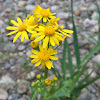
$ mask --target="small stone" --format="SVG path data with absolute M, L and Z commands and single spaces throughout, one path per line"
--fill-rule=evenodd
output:
M 93 25 L 96 25 L 97 23 L 97 21 L 95 20 L 91 20 L 87 18 L 83 21 L 84 28 L 85 27 L 89 27 Z
M 84 39 L 84 40 L 79 39 L 78 43 L 79 41 L 79 47 L 83 47 L 85 45 L 89 43 L 88 40 Z
M 23 57 L 19 57 L 17 61 L 15 62 L 21 64 L 25 63 L 25 58 Z
M 100 79 L 98 80 L 96 80 L 95 83 L 100 89 Z
M 25 80 L 21 80 L 18 82 L 18 86 L 17 91 L 19 94 L 23 94 L 23 93 L 27 92 L 28 86 L 29 86 L 29 82 L 28 82 Z
M 80 10 L 75 10 L 74 12 L 75 16 L 79 16 L 80 14 Z
M 32 12 L 35 8 L 35 6 L 34 5 L 28 5 L 24 8 L 26 8 L 26 10 L 31 10 Z
M 60 12 L 61 13 L 57 13 L 57 17 L 60 17 L 60 19 L 68 19 L 70 17 L 70 13 Z
M 14 65 L 15 61 L 14 59 L 10 59 L 9 62 L 11 65 Z
M 16 83 L 15 82 L 12 78 L 7 75 L 6 75 L 2 77 L 1 76 L 0 85 L 1 87 L 4 83 L 7 87 L 8 88 L 15 86 Z
M 99 16 L 99 13 L 95 12 L 94 12 L 91 17 L 93 20 L 98 20 Z
M 29 49 L 26 53 L 27 57 L 31 57 L 30 56 L 32 53 Z
M 59 9 L 59 6 L 55 5 L 53 6 L 51 6 L 51 12 L 57 12 L 55 11 Z
M 0 100 L 6 100 L 8 98 L 8 94 L 5 90 L 1 89 L 0 90 Z
M 96 90 L 90 85 L 87 87 L 90 92 L 95 93 L 96 93 Z
M 11 65 L 9 64 L 7 64 L 3 67 L 6 69 L 10 69 Z
M 96 9 L 97 9 L 95 4 L 93 2 L 88 8 L 88 10 L 92 11 L 96 11 Z
M 26 79 L 29 79 L 30 80 L 35 78 L 35 74 L 32 70 L 29 74 L 28 72 Z
M 19 45 L 18 48 L 19 51 L 21 51 L 25 49 L 25 46 L 23 45 Z
M 27 1 L 19 1 L 18 4 L 19 7 L 22 7 L 26 5 L 27 3 Z
M 100 54 L 99 54 L 95 56 L 92 60 L 97 63 L 100 64 Z
M 35 0 L 27 0 L 29 1 L 26 3 L 31 4 L 35 3 Z

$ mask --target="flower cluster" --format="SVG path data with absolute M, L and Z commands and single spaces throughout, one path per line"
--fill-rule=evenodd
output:
M 23 42 L 24 38 L 26 39 L 30 39 L 31 41 L 30 47 L 31 46 L 33 48 L 32 51 L 33 54 L 29 56 L 34 59 L 30 62 L 36 64 L 33 66 L 39 66 L 41 63 L 42 68 L 45 68 L 45 66 L 49 69 L 54 68 L 52 63 L 51 60 L 58 60 L 58 57 L 53 56 L 58 52 L 52 48 L 56 45 L 58 45 L 59 46 L 61 41 L 64 41 L 65 38 L 70 36 L 69 34 L 74 32 L 71 30 L 63 29 L 63 26 L 59 26 L 58 24 L 58 20 L 61 18 L 56 18 L 54 15 L 57 13 L 51 13 L 49 7 L 48 9 L 44 9 L 42 8 L 38 5 L 39 6 L 35 6 L 35 10 L 33 10 L 33 15 L 27 15 L 27 18 L 22 21 L 18 16 L 17 21 L 11 20 L 11 23 L 15 25 L 13 26 L 9 26 L 5 29 L 10 30 L 14 30 L 6 35 L 9 35 L 16 34 L 13 40 L 13 44 L 21 35 L 21 42 Z M 31 32 L 31 36 L 29 35 Z
M 38 93 L 39 92 L 44 91 L 44 90 L 45 89 L 45 91 L 49 92 L 52 91 L 53 86 L 54 87 L 57 87 L 58 85 L 57 80 L 58 82 L 58 78 L 56 77 L 53 78 L 55 79 L 48 79 L 50 78 L 42 79 L 44 78 L 40 75 L 42 74 L 39 74 L 36 76 L 37 80 L 36 82 L 32 82 L 31 87 L 33 88 L 37 88 Z M 44 87 L 48 87 L 46 88 L 42 88 Z

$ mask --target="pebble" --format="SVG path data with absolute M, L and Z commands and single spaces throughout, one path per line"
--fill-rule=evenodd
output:
M 100 89 L 100 79 L 99 79 L 95 81 L 95 83 Z
M 96 90 L 91 86 L 93 85 L 90 85 L 87 87 L 90 92 L 95 93 L 96 93 Z
M 27 92 L 28 86 L 29 86 L 29 82 L 28 82 L 25 80 L 20 80 L 18 83 L 17 91 L 19 94 L 23 94 L 23 93 Z
M 18 51 L 21 51 L 25 49 L 25 46 L 23 45 L 19 45 L 18 47 Z
M 14 65 L 15 61 L 15 59 L 9 59 L 9 61 L 10 65 Z
M 100 54 L 99 54 L 95 56 L 92 60 L 97 63 L 100 64 Z
M 79 47 L 83 47 L 85 45 L 89 43 L 88 40 L 84 39 L 84 40 L 79 39 L 78 41 L 79 43 Z
M 80 10 L 75 10 L 74 13 L 75 16 L 80 16 Z
M 95 20 L 91 20 L 88 18 L 86 18 L 83 22 L 84 27 L 87 28 L 85 27 L 90 27 L 92 25 L 96 25 L 97 23 L 97 21 Z
M 99 16 L 99 13 L 95 12 L 94 12 L 91 17 L 93 20 L 98 20 Z
M 25 63 L 25 58 L 23 57 L 19 57 L 17 61 L 16 62 L 16 63 L 23 64 Z
M 5 90 L 1 89 L 0 90 L 0 100 L 6 100 L 8 98 L 8 94 Z
M 67 19 L 71 16 L 70 13 L 60 12 L 61 13 L 57 13 L 57 17 L 60 17 L 60 19 Z
M 30 57 L 31 53 L 32 54 L 31 50 L 28 50 L 26 53 L 27 57 Z
M 5 43 L 7 44 L 3 43 L 5 44 L 0 44 L 0 51 L 3 52 L 7 52 L 12 53 L 16 51 L 16 47 L 15 44 L 11 43 Z
M 31 4 L 35 3 L 35 0 L 28 0 L 27 4 Z
M 8 69 L 10 69 L 11 65 L 10 64 L 7 64 L 3 67 L 7 70 Z
M 27 1 L 19 1 L 18 4 L 19 7 L 24 7 L 27 3 Z
M 34 5 L 28 5 L 24 8 L 26 8 L 26 10 L 32 11 L 36 8 L 35 7 Z
M 5 84 L 7 87 L 8 88 L 12 87 L 16 85 L 16 83 L 12 78 L 7 75 L 3 76 L 2 75 L 0 82 L 0 84 L 1 86 Z
M 56 12 L 57 9 L 58 11 L 59 7 L 60 6 L 55 5 L 53 7 L 52 5 L 50 9 L 52 13 L 53 12 Z
M 88 7 L 88 10 L 92 11 L 96 11 L 96 9 L 97 9 L 95 4 L 94 3 L 92 4 Z
M 32 70 L 29 74 L 28 72 L 26 79 L 30 80 L 35 78 L 35 74 Z

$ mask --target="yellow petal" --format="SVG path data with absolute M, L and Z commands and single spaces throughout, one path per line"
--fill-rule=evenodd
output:
M 24 38 L 25 37 L 23 32 L 22 31 L 21 38 L 21 42 L 23 42 Z
M 32 63 L 36 63 L 39 59 L 34 59 L 30 62 Z
M 40 44 L 39 46 L 39 50 L 42 51 L 43 51 L 43 48 Z
M 39 61 L 34 65 L 35 67 L 40 65 L 41 63 L 41 61 Z
M 24 33 L 25 39 L 29 39 L 28 35 L 26 31 L 24 31 Z
M 50 51 L 50 55 L 53 55 L 57 53 L 56 49 L 55 51 L 54 49 L 51 53 Z
M 13 31 L 7 34 L 8 35 L 10 35 L 15 34 L 18 30 L 14 31 Z
M 39 54 L 39 52 L 35 50 L 32 49 L 32 51 L 31 49 L 32 53 L 37 54 Z
M 57 38 L 55 37 L 54 36 L 54 40 L 57 45 L 59 45 L 59 42 Z
M 63 41 L 64 40 L 61 36 L 57 35 L 55 35 L 56 39 L 57 37 L 58 39 Z
M 21 26 L 22 22 L 21 19 L 18 17 L 17 20 L 17 21 Z
M 45 62 L 41 62 L 41 65 L 44 70 L 45 67 Z
M 31 58 L 38 58 L 40 56 L 36 55 L 30 55 Z
M 50 56 L 50 59 L 53 60 L 58 60 L 58 57 L 52 56 Z
M 52 65 L 52 62 L 49 60 L 45 62 L 47 68 L 50 69 L 51 69 Z
M 26 22 L 26 24 L 31 25 L 34 21 L 34 17 L 32 15 Z
M 43 42 L 43 48 L 46 48 L 48 44 L 49 40 L 49 36 L 46 36 Z
M 13 44 L 22 33 L 20 32 L 18 32 L 15 37 L 14 36 L 13 42 Z
M 67 33 L 73 33 L 73 31 L 71 30 L 70 30 L 65 29 L 61 30 Z
M 47 18 L 45 16 L 43 19 L 43 22 L 47 22 Z
M 50 42 L 52 46 L 55 46 L 55 43 L 53 37 L 51 35 L 50 40 Z
M 15 25 L 15 26 L 19 26 L 19 25 L 16 21 L 12 20 L 11 19 L 11 23 Z
M 18 27 L 9 26 L 5 29 L 10 30 L 18 30 Z
M 44 35 L 42 35 L 38 37 L 33 41 L 36 42 L 37 42 L 41 40 L 46 36 Z

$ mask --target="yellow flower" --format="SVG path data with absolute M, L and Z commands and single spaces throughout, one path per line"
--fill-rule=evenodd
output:
M 53 46 L 55 46 L 55 44 L 59 45 L 59 43 L 58 39 L 63 41 L 62 35 L 63 36 L 62 34 L 56 31 L 58 28 L 59 27 L 47 26 L 38 26 L 40 27 L 36 29 L 34 29 L 38 31 L 38 33 L 34 33 L 34 30 L 33 32 L 34 34 L 32 35 L 36 37 L 36 39 L 35 38 L 34 42 L 37 42 L 43 39 L 44 39 L 43 42 L 43 48 L 47 47 L 48 43 L 49 43 Z M 37 37 L 35 36 L 39 36 Z
M 35 39 L 33 38 L 35 38 L 32 34 L 30 38 L 31 41 Z
M 31 63 L 36 63 L 34 66 L 36 67 L 36 66 L 39 66 L 41 64 L 42 68 L 45 68 L 45 64 L 48 69 L 51 69 L 51 67 L 54 68 L 52 62 L 50 61 L 50 58 L 51 60 L 58 60 L 58 57 L 55 57 L 55 56 L 51 56 L 57 53 L 57 51 L 52 49 L 52 46 L 50 46 L 47 51 L 47 48 L 43 49 L 43 46 L 39 45 L 40 52 L 37 51 L 36 50 L 32 50 L 32 53 L 35 53 L 33 55 L 30 55 L 31 58 L 33 58 L 33 60 L 31 61 Z M 37 62 L 37 63 L 36 62 Z
M 38 79 L 41 79 L 41 74 L 39 74 L 35 77 Z
M 5 29 L 10 30 L 15 30 L 11 32 L 6 35 L 11 35 L 17 33 L 13 40 L 13 44 L 21 34 L 21 42 L 23 42 L 24 38 L 27 39 L 29 39 L 27 32 L 28 32 L 34 28 L 36 26 L 31 26 L 32 21 L 34 18 L 32 15 L 27 21 L 23 23 L 21 19 L 19 17 L 17 18 L 18 24 L 16 21 L 12 20 L 11 19 L 11 23 L 15 25 L 16 26 L 9 26 Z
M 33 87 L 37 84 L 35 82 L 32 82 L 31 86 Z
M 71 37 L 69 34 L 74 32 L 72 30 L 64 29 L 63 30 L 63 26 L 59 26 L 56 22 L 56 27 L 58 27 L 58 29 L 57 30 L 63 34 L 67 37 L 67 36 L 70 37 Z
M 47 79 L 49 78 L 45 79 L 45 84 L 47 85 L 51 85 L 51 79 Z
M 58 21 L 60 18 L 59 17 L 57 18 L 52 18 L 48 21 L 50 22 L 46 24 L 48 25 L 55 25 Z
M 51 13 L 49 8 L 47 9 L 43 9 L 38 5 L 39 6 L 35 6 L 35 11 L 34 9 L 33 14 L 37 16 L 39 18 L 39 22 L 43 17 L 43 22 L 48 22 L 46 21 L 50 18 L 55 18 L 55 16 L 51 16 L 57 14 L 55 13 Z
M 57 81 L 59 79 L 56 77 L 54 77 L 54 81 Z
M 32 41 L 30 45 L 33 49 L 37 48 L 38 46 L 38 42 L 36 42 Z

